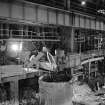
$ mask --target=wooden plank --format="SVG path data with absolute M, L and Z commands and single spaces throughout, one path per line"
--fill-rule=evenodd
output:
M 2 81 L 0 83 L 2 82 L 6 82 L 15 81 L 17 77 L 17 80 L 26 79 L 26 74 L 23 75 L 19 75 L 8 77 L 6 77 L 2 78 Z
M 23 19 L 23 6 L 21 5 L 16 4 L 12 4 L 12 10 L 11 17 L 14 18 Z
M 9 11 L 10 13 L 9 8 L 9 4 L 8 3 L 4 3 L 0 2 L 0 16 L 7 17 L 9 17 Z
M 38 22 L 44 23 L 48 23 L 47 16 L 47 10 L 48 9 L 44 8 L 39 7 L 38 10 Z
M 25 17 L 23 17 L 27 20 L 34 21 L 36 21 L 36 9 L 35 11 L 36 8 L 35 7 L 25 6 L 24 9 L 25 13 Z
M 23 70 L 22 65 L 5 65 L 7 66 L 2 66 L 0 67 L 0 71 L 2 74 L 2 78 L 7 77 L 9 77 L 17 75 L 21 75 L 25 74 L 24 69 Z

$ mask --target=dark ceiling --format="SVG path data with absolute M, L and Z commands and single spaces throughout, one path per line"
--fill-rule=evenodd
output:
M 88 14 L 100 16 L 100 15 L 103 16 L 104 16 L 104 15 L 97 12 L 97 10 L 101 9 L 105 9 L 105 5 L 104 7 L 105 3 L 105 0 L 83 0 L 86 1 L 86 5 L 84 6 L 81 5 L 81 1 L 84 1 L 82 0 L 70 0 L 70 9 L 69 10 L 74 11 L 83 12 Z M 58 8 L 68 10 L 68 3 L 67 1 L 69 0 L 23 0 L 26 1 L 35 2 L 36 3 L 43 4 Z
M 105 9 L 105 5 L 104 7 L 105 1 L 103 0 L 84 0 L 86 1 L 86 5 L 84 6 L 81 5 L 81 1 L 84 1 L 82 0 L 71 0 L 71 9 L 83 12 L 88 13 L 94 15 L 102 15 L 96 12 L 100 9 Z

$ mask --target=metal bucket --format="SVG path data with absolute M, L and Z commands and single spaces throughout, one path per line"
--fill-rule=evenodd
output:
M 40 97 L 41 101 L 40 104 L 43 105 L 72 105 L 72 99 L 73 93 L 71 83 L 70 85 L 69 81 L 65 82 L 61 81 L 63 82 L 48 82 L 44 80 L 44 76 L 40 78 L 39 81 L 39 85 Z

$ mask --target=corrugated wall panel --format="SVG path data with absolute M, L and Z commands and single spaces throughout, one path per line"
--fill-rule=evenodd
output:
M 23 17 L 27 20 L 36 21 L 36 12 L 35 7 L 32 7 L 26 6 L 25 5 L 24 10 L 25 14 L 24 12 L 25 17 Z
M 99 21 L 99 30 L 101 30 L 101 21 Z
M 101 23 L 100 27 L 101 25 L 101 30 L 104 30 L 104 23 L 102 21 Z
M 94 29 L 96 29 L 96 20 L 94 20 Z
M 85 21 L 84 17 L 81 16 L 80 19 L 80 27 L 84 28 L 85 26 Z
M 38 10 L 38 21 L 43 23 L 47 23 L 48 22 L 47 18 L 48 20 L 47 15 L 47 10 L 48 9 L 39 7 Z
M 12 13 L 11 14 L 12 18 L 24 19 L 23 18 L 23 6 L 22 5 L 14 4 L 12 6 Z
M 85 23 L 85 28 L 90 28 L 90 19 L 88 18 L 86 18 Z
M 69 14 L 65 14 L 65 25 L 68 26 L 70 25 L 70 19 Z
M 102 30 L 104 30 L 104 22 L 102 22 Z
M 0 16 L 7 17 L 9 17 L 9 8 L 8 4 L 4 3 L 1 3 L 0 1 Z
M 58 13 L 58 22 L 56 22 L 60 25 L 64 25 L 64 13 Z
M 104 24 L 104 31 L 105 29 L 105 22 Z
M 75 27 L 79 27 L 80 25 L 80 19 L 78 15 L 75 15 L 74 25 Z
M 91 19 L 91 29 L 95 29 L 95 20 Z
M 73 26 L 75 25 L 75 17 L 74 19 L 75 16 L 71 14 L 69 16 L 70 22 L 70 26 L 74 25 Z
M 96 30 L 100 30 L 100 25 L 99 21 L 96 21 Z
M 56 20 L 56 11 L 55 13 L 52 9 L 52 12 L 50 9 L 49 14 L 49 24 L 56 24 L 57 23 Z
M 104 24 L 104 31 L 105 29 L 105 22 Z

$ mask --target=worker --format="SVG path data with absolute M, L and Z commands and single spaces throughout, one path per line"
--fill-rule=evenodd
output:
M 97 75 L 95 79 L 96 79 L 97 84 L 97 88 L 99 91 L 100 87 L 101 89 L 104 84 L 104 78 L 101 73 L 97 72 Z
M 44 69 L 50 70 L 51 69 L 56 68 L 57 65 L 56 64 L 53 57 L 49 52 L 49 50 L 45 47 L 43 47 L 41 52 L 38 52 L 37 56 L 33 55 L 30 57 L 30 61 L 27 66 L 28 67 L 33 67 L 31 66 L 36 65 L 37 70 L 39 67 L 39 66 Z
M 97 92 L 96 80 L 96 78 L 91 75 L 90 76 L 90 77 L 87 81 L 88 86 L 92 89 L 91 90 L 95 92 L 96 90 Z
M 48 51 L 46 47 L 43 47 L 41 52 L 37 52 L 39 53 L 35 56 L 36 55 L 32 55 L 30 58 L 30 64 L 29 62 L 28 67 L 30 67 L 34 64 L 36 64 L 37 65 L 40 59 L 41 61 L 42 58 L 45 58 L 47 51 Z M 45 60 L 46 59 L 44 59 L 44 60 Z

